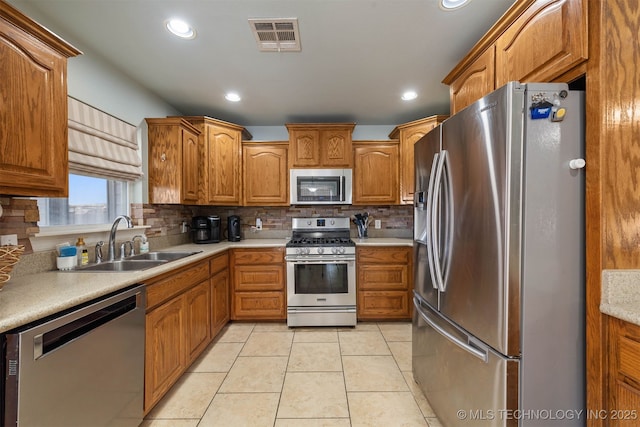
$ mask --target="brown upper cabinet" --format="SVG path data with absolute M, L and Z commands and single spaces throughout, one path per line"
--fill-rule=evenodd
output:
M 355 123 L 327 123 L 325 124 L 286 124 L 289 134 L 289 168 L 353 168 L 352 145 L 352 134 Z
M 198 200 L 199 161 L 198 138 L 200 132 L 187 121 L 177 117 L 146 119 L 148 130 L 148 173 L 149 203 L 156 204 L 196 204 Z
M 191 123 L 194 127 L 200 131 L 199 142 L 199 191 L 198 204 L 205 205 L 215 205 L 236 206 L 242 204 L 242 140 L 249 140 L 253 137 L 244 127 L 205 116 L 190 116 L 182 118 Z
M 414 144 L 425 135 L 448 117 L 444 115 L 436 115 L 417 120 L 396 126 L 388 137 L 392 139 L 398 139 L 400 143 L 400 204 L 412 204 L 415 184 L 414 179 Z
M 289 179 L 287 159 L 288 142 L 252 143 L 243 144 L 243 173 L 244 189 L 243 206 L 289 206 Z
M 68 196 L 67 59 L 82 53 L 3 1 L 0 4 L 0 59 L 0 91 L 3 107 L 0 114 L 0 194 L 23 196 L 64 197 Z
M 475 46 L 469 53 L 445 78 L 442 82 L 450 86 L 451 112 L 453 114 L 490 92 L 510 81 L 532 82 L 563 81 L 576 76 L 564 74 L 587 60 L 587 41 L 588 37 L 587 20 L 587 0 L 528 0 L 518 2 L 504 15 Z
M 357 141 L 354 145 L 353 205 L 393 205 L 399 203 L 399 180 L 398 176 L 399 162 L 399 144 L 397 140 L 388 141 Z
M 450 83 L 450 102 L 451 114 L 454 114 L 495 89 L 495 46 L 491 45 L 483 52 Z

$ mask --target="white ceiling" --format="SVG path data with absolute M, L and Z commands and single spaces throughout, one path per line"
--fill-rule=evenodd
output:
M 62 32 L 82 42 L 82 48 L 102 57 L 186 115 L 206 115 L 248 126 L 275 126 L 290 122 L 324 122 L 343 121 L 366 125 L 385 125 L 402 123 L 434 114 L 445 114 L 449 112 L 448 88 L 440 82 L 515 0 L 472 0 L 466 7 L 450 12 L 441 11 L 436 0 L 9 0 L 17 7 L 26 4 L 43 15 Z M 248 22 L 249 18 L 293 18 L 298 19 L 302 49 L 299 53 L 259 52 Z M 163 22 L 170 17 L 180 17 L 192 23 L 198 33 L 196 39 L 188 41 L 176 39 L 165 30 Z M 420 97 L 408 103 L 400 100 L 402 92 L 409 89 L 417 91 Z M 240 103 L 229 103 L 223 95 L 232 89 L 243 97 Z

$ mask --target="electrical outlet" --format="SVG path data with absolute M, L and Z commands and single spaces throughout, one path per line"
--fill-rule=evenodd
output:
M 256 230 L 262 230 L 262 220 L 260 218 L 256 218 L 256 227 L 255 225 Z
M 381 227 L 381 220 L 374 220 L 374 223 L 375 229 L 380 229 Z
M 185 221 L 183 221 L 181 225 L 181 233 L 187 233 L 188 229 L 187 231 L 187 222 Z
M 0 246 L 12 245 L 14 246 L 18 244 L 17 235 L 15 234 L 11 234 L 9 235 L 4 235 L 0 236 Z

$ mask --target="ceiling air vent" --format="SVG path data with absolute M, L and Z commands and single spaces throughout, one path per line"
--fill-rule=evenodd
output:
M 260 51 L 272 52 L 293 51 L 300 51 L 301 49 L 297 18 L 289 18 L 285 19 L 249 19 L 249 23 L 257 43 Z

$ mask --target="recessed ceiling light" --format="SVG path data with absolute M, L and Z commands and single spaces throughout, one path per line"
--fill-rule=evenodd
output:
M 440 0 L 439 3 L 440 6 L 443 10 L 448 11 L 454 10 L 462 7 L 472 0 Z
M 407 101 L 415 99 L 419 96 L 418 95 L 415 91 L 408 91 L 404 93 L 403 93 L 401 97 L 402 100 Z
M 241 100 L 241 98 L 238 93 L 232 92 L 230 92 L 225 95 L 225 99 L 232 102 L 237 102 Z
M 193 39 L 196 37 L 196 33 L 194 29 L 190 25 L 184 21 L 179 19 L 170 19 L 165 22 L 167 30 L 173 34 L 181 38 L 188 39 Z

